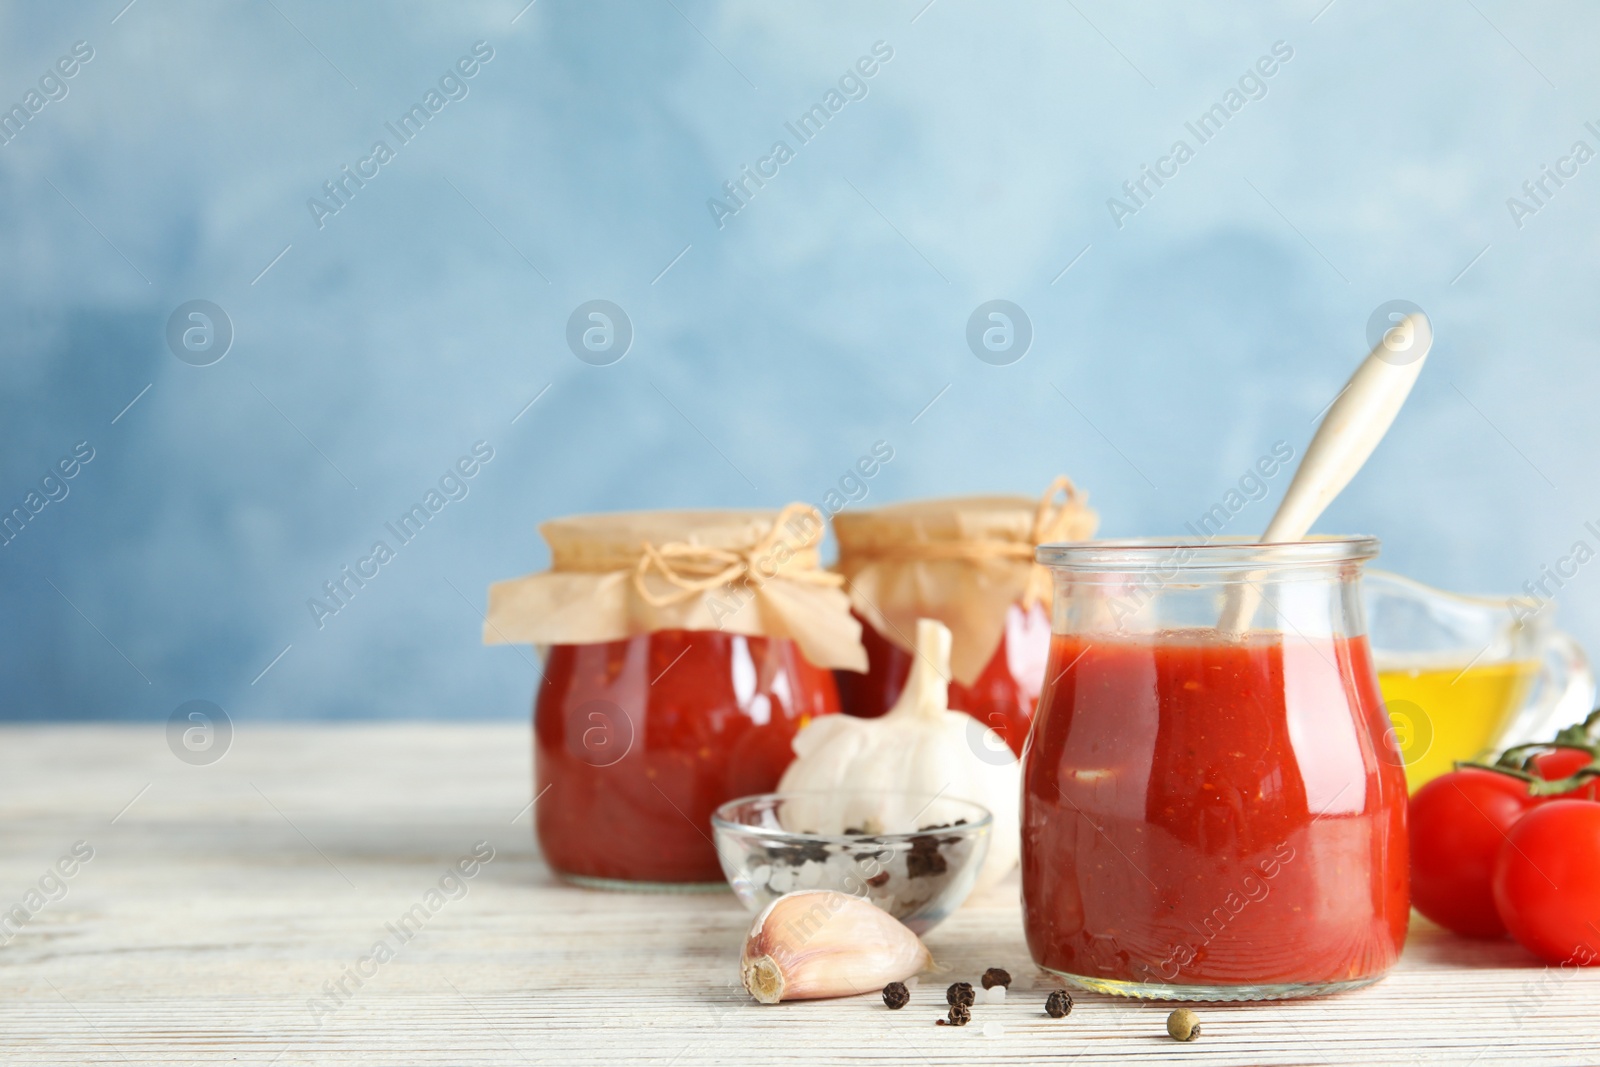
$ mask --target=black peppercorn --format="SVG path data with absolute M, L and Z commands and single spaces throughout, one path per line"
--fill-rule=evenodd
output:
M 1063 1018 L 1072 1011 L 1073 1003 L 1071 996 L 1065 990 L 1057 990 L 1050 993 L 1046 1001 L 1045 1008 L 1048 1015 L 1053 1018 Z
M 975 993 L 971 983 L 957 982 L 947 988 L 947 1003 L 954 1006 L 970 1007 L 975 1001 Z
M 906 854 L 907 875 L 911 878 L 918 878 L 942 874 L 948 869 L 947 861 L 939 849 L 939 842 L 936 837 L 929 835 L 918 835 L 910 839 L 911 848 Z
M 988 989 L 996 985 L 1008 988 L 1012 981 L 1010 974 L 1005 969 L 991 967 L 984 972 L 981 979 L 983 988 Z
M 964 1004 L 957 1003 L 950 1006 L 948 1014 L 948 1025 L 959 1026 L 964 1026 L 971 1020 L 971 1013 L 969 1007 Z
M 903 1007 L 908 1003 L 910 998 L 907 986 L 901 982 L 892 982 L 882 990 L 882 997 L 888 1008 L 892 1010 L 897 1010 Z

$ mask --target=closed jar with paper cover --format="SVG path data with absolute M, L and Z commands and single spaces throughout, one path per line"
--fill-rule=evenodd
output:
M 1035 547 L 1041 543 L 1088 540 L 1099 522 L 1082 492 L 1066 477 L 1057 477 L 1040 500 L 1017 496 L 960 497 L 918 501 L 833 516 L 840 551 L 836 570 L 844 577 L 853 612 L 864 622 L 863 640 L 868 662 L 867 671 L 835 671 L 844 711 L 862 717 L 879 717 L 895 704 L 910 672 L 917 619 L 930 617 L 946 625 L 953 635 L 948 706 L 970 714 L 994 730 L 1020 757 L 1043 683 L 1050 642 L 1051 584 L 1046 570 L 1034 562 Z
M 776 511 L 693 511 L 625 513 L 561 518 L 540 526 L 552 552 L 549 571 L 492 585 L 484 634 L 486 643 L 528 643 L 548 648 L 534 704 L 534 824 L 543 855 L 554 871 L 577 883 L 602 887 L 675 889 L 726 888 L 709 829 L 711 813 L 728 799 L 773 790 L 791 760 L 793 734 L 813 718 L 839 711 L 831 669 L 865 667 L 859 630 L 837 576 L 820 569 L 816 547 L 824 529 L 821 516 L 807 504 Z

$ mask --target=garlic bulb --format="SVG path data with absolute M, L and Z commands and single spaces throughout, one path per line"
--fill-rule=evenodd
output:
M 931 965 L 930 954 L 911 930 L 866 900 L 833 890 L 791 892 L 776 899 L 760 913 L 748 934 L 740 962 L 741 979 L 748 992 L 761 1003 L 853 995 L 880 990 L 890 982 L 902 981 Z
M 935 620 L 921 619 L 917 625 L 916 656 L 905 688 L 891 711 L 876 719 L 831 714 L 811 721 L 792 741 L 796 757 L 780 780 L 779 791 L 838 795 L 842 791 L 868 791 L 879 795 L 813 805 L 809 812 L 798 797 L 786 807 L 785 824 L 794 818 L 812 833 L 839 833 L 851 825 L 875 832 L 908 832 L 922 828 L 914 824 L 929 795 L 949 796 L 988 807 L 995 818 L 988 851 L 974 891 L 993 885 L 1016 865 L 1020 848 L 1020 765 L 998 734 L 968 714 L 947 709 L 951 630 Z

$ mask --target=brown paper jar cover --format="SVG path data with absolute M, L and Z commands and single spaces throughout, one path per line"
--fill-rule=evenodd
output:
M 933 618 L 950 627 L 953 636 L 951 666 L 955 681 L 970 686 L 987 666 L 1003 635 L 1007 610 L 1014 605 L 1050 604 L 1051 588 L 1046 571 L 1032 560 L 1037 543 L 1088 540 L 1097 529 L 1098 515 L 1086 505 L 1087 496 L 1064 477 L 1057 478 L 1041 500 L 1020 496 L 977 496 L 923 500 L 834 515 L 833 526 L 840 547 L 836 570 L 845 577 L 852 608 L 884 637 L 909 652 L 917 618 Z
M 809 505 L 793 504 L 781 510 L 655 511 L 570 516 L 543 523 L 539 529 L 552 550 L 549 570 L 492 584 L 483 635 L 485 643 L 594 644 L 665 630 L 715 631 L 792 640 L 816 666 L 863 671 L 867 664 L 859 623 L 852 616 L 840 576 L 821 569 L 817 548 L 825 527 L 818 511 Z

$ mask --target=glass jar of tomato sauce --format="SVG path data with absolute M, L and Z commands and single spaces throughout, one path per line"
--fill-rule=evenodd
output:
M 817 551 L 824 520 L 810 505 L 795 504 L 778 511 L 639 512 L 567 517 L 540 526 L 551 550 L 550 570 L 493 585 L 483 634 L 490 643 L 528 642 L 547 650 L 534 705 L 534 821 L 543 857 L 555 873 L 588 886 L 667 889 L 727 888 L 711 837 L 710 814 L 729 799 L 774 790 L 793 756 L 791 738 L 813 717 L 839 711 L 831 668 L 864 668 L 865 657 L 840 577 L 821 569 Z
M 667 629 L 612 642 L 552 647 L 535 703 L 535 777 L 543 791 L 535 807 L 537 833 L 546 862 L 571 881 L 604 887 L 641 882 L 669 888 L 726 887 L 722 869 L 709 837 L 711 812 L 729 799 L 773 791 L 792 758 L 791 739 L 811 718 L 839 710 L 831 673 L 808 662 L 792 640 Z
M 1202 544 L 1122 540 L 1040 547 L 1038 559 L 1052 569 L 1055 586 L 1050 662 L 1023 768 L 1022 886 L 1027 940 L 1036 963 L 1079 985 L 1100 992 L 1169 999 L 1247 1000 L 1331 993 L 1376 981 L 1398 959 L 1408 926 L 1409 895 L 1405 773 L 1377 687 L 1358 588 L 1362 565 L 1379 551 L 1375 538 L 1345 536 L 1271 545 L 1221 538 Z
M 862 717 L 878 717 L 894 705 L 906 683 L 912 662 L 911 638 L 919 618 L 937 619 L 952 630 L 952 650 L 949 707 L 967 712 L 993 729 L 1020 757 L 1043 681 L 1050 641 L 1048 573 L 1034 562 L 1034 550 L 1041 542 L 1087 539 L 1099 520 L 1071 480 L 1059 476 L 1040 498 L 993 496 L 933 499 L 835 515 L 833 522 L 840 549 L 837 570 L 845 577 L 855 616 L 862 621 L 867 671 L 835 671 L 844 711 Z

